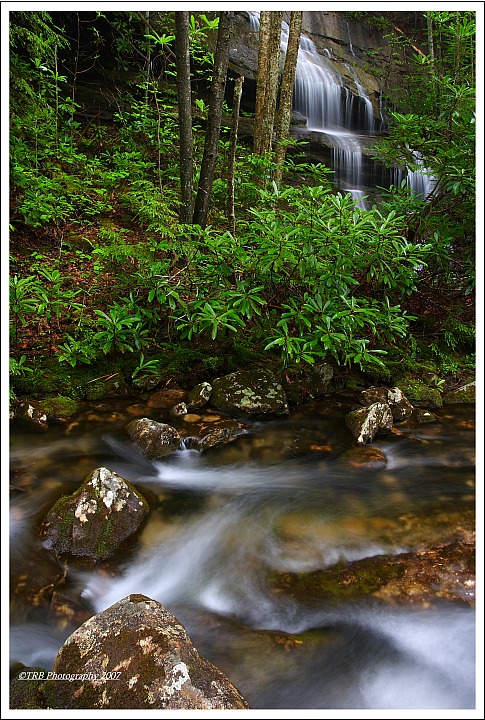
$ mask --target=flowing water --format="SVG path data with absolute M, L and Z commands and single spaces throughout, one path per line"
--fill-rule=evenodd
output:
M 450 405 L 437 412 L 438 421 L 424 426 L 401 425 L 401 436 L 382 436 L 372 444 L 387 456 L 387 467 L 369 470 L 348 461 L 348 452 L 356 445 L 345 426 L 346 405 L 323 399 L 307 404 L 284 419 L 251 422 L 237 441 L 203 453 L 183 447 L 160 462 L 147 462 L 125 436 L 122 427 L 134 417 L 127 403 L 94 404 L 68 425 L 33 432 L 13 426 L 11 437 L 12 500 L 11 505 L 11 571 L 16 589 L 11 600 L 11 661 L 50 668 L 63 641 L 88 615 L 101 611 L 130 593 L 142 593 L 162 603 L 184 626 L 201 655 L 219 667 L 241 691 L 253 709 L 324 709 L 474 708 L 475 704 L 475 611 L 465 603 L 445 601 L 427 608 L 421 605 L 391 606 L 370 596 L 354 601 L 343 593 L 338 600 L 319 593 L 301 595 L 280 589 L 274 579 L 286 573 L 308 573 L 332 568 L 337 563 L 409 550 L 409 536 L 391 531 L 411 516 L 433 519 L 474 508 L 474 407 Z M 147 497 L 152 511 L 140 534 L 114 561 L 93 566 L 70 561 L 64 583 L 59 588 L 64 606 L 80 608 L 81 615 L 66 614 L 41 601 L 42 594 L 27 591 L 32 584 L 46 589 L 53 581 L 54 563 L 38 538 L 38 527 L 57 497 L 75 491 L 92 470 L 104 465 L 134 484 Z
M 351 194 L 358 207 L 369 210 L 370 204 L 364 192 L 364 148 L 376 132 L 376 120 L 373 105 L 353 66 L 342 63 L 355 88 L 354 93 L 344 84 L 341 69 L 327 48 L 323 54 L 319 53 L 314 42 L 302 32 L 300 40 L 293 94 L 293 109 L 307 119 L 306 129 L 314 133 L 322 133 L 331 149 L 331 166 L 334 172 L 334 181 L 339 190 Z M 412 170 L 397 166 L 387 170 L 380 168 L 383 177 L 381 184 L 398 186 L 404 181 L 414 195 L 423 199 L 429 198 L 434 189 L 436 182 L 417 155 L 415 161 L 416 168 Z M 288 23 L 282 22 L 281 51 L 286 54 L 289 31 Z M 251 30 L 259 32 L 259 11 L 250 11 L 249 16 Z M 377 125 L 383 126 L 382 99 L 381 95 L 376 113 L 380 116 Z M 351 39 L 349 23 L 345 22 L 347 30 L 349 50 L 355 58 Z

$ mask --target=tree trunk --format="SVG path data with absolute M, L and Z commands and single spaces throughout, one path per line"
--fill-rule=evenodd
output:
M 235 221 L 234 198 L 234 187 L 235 159 L 237 143 L 237 139 L 239 120 L 239 113 L 244 77 L 240 76 L 235 81 L 233 101 L 232 116 L 230 139 L 228 163 L 227 175 L 228 183 L 227 217 L 230 224 L 232 234 L 235 235 Z
M 297 65 L 299 44 L 302 24 L 302 11 L 292 11 L 290 16 L 289 35 L 281 86 L 279 107 L 276 131 L 275 170 L 275 181 L 278 185 L 281 181 L 283 173 L 283 168 L 286 152 L 286 141 L 289 135 L 289 130 L 291 118 L 292 102 L 294 83 Z
M 214 59 L 214 68 L 204 148 L 197 195 L 195 205 L 193 222 L 203 227 L 206 225 L 217 157 L 226 78 L 229 58 L 229 48 L 231 24 L 229 12 L 220 12 L 217 42 Z
M 254 150 L 256 154 L 265 155 L 271 153 L 273 131 L 277 100 L 280 53 L 281 28 L 283 12 L 279 11 L 262 11 L 261 15 L 258 62 L 257 89 L 255 119 Z
M 177 80 L 179 124 L 180 190 L 181 203 L 179 210 L 179 223 L 192 223 L 193 217 L 194 196 L 193 175 L 193 142 L 191 96 L 190 69 L 189 36 L 189 11 L 176 11 L 175 16 L 175 26 L 176 32 L 175 45 Z

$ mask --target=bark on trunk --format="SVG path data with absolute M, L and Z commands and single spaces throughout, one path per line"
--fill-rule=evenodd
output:
M 177 79 L 179 123 L 180 192 L 181 202 L 179 210 L 179 223 L 192 223 L 194 198 L 193 173 L 193 139 L 191 101 L 190 66 L 189 39 L 189 11 L 176 11 L 175 16 L 175 25 L 176 33 L 175 44 Z
M 228 193 L 227 216 L 230 225 L 232 234 L 235 235 L 235 220 L 234 197 L 235 154 L 236 154 L 238 129 L 239 123 L 239 113 L 244 77 L 240 76 L 235 81 L 233 101 L 232 116 L 230 139 L 228 163 L 227 175 L 228 181 Z
M 255 134 L 254 153 L 262 155 L 270 154 L 272 148 L 274 123 L 277 101 L 280 52 L 281 28 L 283 12 L 279 11 L 261 11 L 260 40 L 258 63 L 257 90 L 255 124 Z M 258 89 L 261 96 L 258 107 Z
M 205 139 L 203 158 L 201 168 L 197 195 L 195 203 L 193 223 L 205 227 L 207 220 L 217 157 L 226 78 L 229 56 L 230 28 L 231 30 L 230 16 L 228 12 L 220 12 L 218 34 L 214 60 L 214 69 Z
M 300 11 L 293 11 L 290 16 L 289 35 L 281 86 L 276 132 L 275 149 L 275 181 L 278 185 L 281 182 L 286 151 L 286 142 L 289 136 L 289 132 L 291 116 L 293 91 L 297 65 L 299 44 L 302 24 L 302 17 L 303 13 Z

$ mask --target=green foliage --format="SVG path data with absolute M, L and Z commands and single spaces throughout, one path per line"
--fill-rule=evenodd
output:
M 409 218 L 409 226 L 414 236 L 433 244 L 435 252 L 430 268 L 440 283 L 444 281 L 469 293 L 474 287 L 475 207 L 475 137 L 476 133 L 475 112 L 475 13 L 470 11 L 446 12 L 428 11 L 427 16 L 431 23 L 434 41 L 434 53 L 426 55 L 415 54 L 413 66 L 408 76 L 411 83 L 408 94 L 409 111 L 392 111 L 389 138 L 381 141 L 376 148 L 377 156 L 390 164 L 399 164 L 411 170 L 422 169 L 435 179 L 435 187 L 431 201 L 424 206 L 415 208 Z
M 157 359 L 145 359 L 144 354 L 141 352 L 140 357 L 138 364 L 132 373 L 132 378 L 134 379 L 138 377 L 144 377 L 156 375 L 159 373 L 161 365 L 161 361 Z
M 136 349 L 140 349 L 144 345 L 147 332 L 144 328 L 142 320 L 139 314 L 133 314 L 128 306 L 115 305 L 110 308 L 108 313 L 101 310 L 94 311 L 98 318 L 97 324 L 100 329 L 94 336 L 94 341 L 101 349 L 105 355 L 111 355 L 118 352 L 123 353 L 126 351 L 132 352 Z

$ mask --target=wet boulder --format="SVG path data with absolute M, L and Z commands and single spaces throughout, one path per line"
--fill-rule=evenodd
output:
M 208 710 L 249 709 L 248 704 L 238 690 L 221 671 L 199 655 L 181 624 L 159 603 L 143 595 L 132 594 L 91 618 L 82 625 L 65 641 L 55 660 L 53 671 L 59 677 L 65 676 L 71 678 L 70 682 L 47 680 L 44 690 L 50 708 L 78 709 Z
M 145 456 L 150 460 L 157 460 L 171 453 L 180 447 L 181 438 L 179 432 L 174 428 L 168 424 L 157 422 L 148 418 L 140 418 L 132 421 L 126 426 L 125 430 L 130 438 L 142 451 Z
M 416 407 L 431 409 L 438 409 L 442 407 L 443 403 L 441 392 L 436 387 L 431 387 L 424 382 L 418 380 L 406 378 L 400 381 L 400 388 L 412 404 Z
M 373 440 L 375 436 L 378 432 L 383 433 L 389 432 L 393 426 L 393 418 L 390 406 L 386 403 L 376 402 L 367 407 L 358 409 L 351 412 L 346 415 L 345 420 L 347 426 L 359 443 L 366 443 Z
M 460 387 L 445 393 L 442 398 L 443 402 L 448 404 L 471 403 L 476 403 L 476 382 L 470 382 Z
M 412 405 L 399 387 L 388 388 L 379 386 L 372 386 L 362 391 L 360 395 L 360 400 L 362 404 L 368 406 L 376 402 L 387 403 L 391 410 L 394 421 L 398 422 L 412 416 L 414 409 Z
M 147 407 L 154 409 L 169 409 L 181 402 L 185 401 L 187 397 L 187 391 L 177 388 L 169 388 L 165 389 L 159 390 L 151 394 L 147 402 Z
M 79 410 L 79 404 L 74 400 L 68 397 L 58 396 L 41 400 L 25 400 L 19 406 L 16 416 L 20 419 L 41 427 L 46 427 L 50 424 L 55 423 L 62 423 L 67 421 L 69 417 Z
M 193 388 L 189 393 L 187 400 L 187 405 L 190 410 L 197 410 L 205 406 L 208 402 L 211 396 L 212 392 L 212 386 L 207 382 L 202 382 Z
M 59 554 L 67 554 L 92 558 L 97 561 L 110 557 L 124 541 L 138 530 L 149 509 L 145 498 L 129 483 L 108 468 L 102 467 L 92 472 L 77 491 L 71 495 L 61 497 L 46 515 L 41 530 L 44 548 Z
M 207 412 L 205 415 L 188 414 L 183 418 L 184 422 L 184 426 L 179 429 L 182 436 L 182 441 L 187 448 L 202 451 L 231 442 L 247 432 L 247 426 L 241 423 L 226 417 L 222 417 L 214 413 Z
M 270 370 L 258 368 L 236 372 L 215 379 L 212 384 L 211 405 L 230 415 L 236 415 L 240 414 L 253 416 L 268 415 L 285 415 L 289 413 L 288 401 L 282 386 Z

